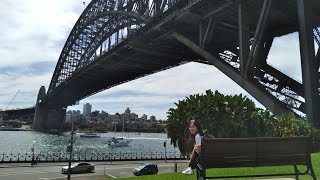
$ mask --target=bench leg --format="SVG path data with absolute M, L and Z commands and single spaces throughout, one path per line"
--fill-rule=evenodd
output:
M 309 167 L 308 167 L 310 171 L 311 175 L 313 178 L 313 180 L 317 180 L 317 179 L 314 172 L 312 165 Z
M 294 165 L 295 175 L 295 179 L 298 180 L 299 180 L 299 173 L 300 173 L 298 169 L 296 164 Z
M 317 180 L 316 175 L 315 177 L 315 172 L 314 172 L 312 164 L 311 156 L 312 155 L 308 154 L 307 169 L 308 167 L 307 172 L 310 170 L 311 175 L 310 173 L 311 177 L 312 175 L 313 180 Z

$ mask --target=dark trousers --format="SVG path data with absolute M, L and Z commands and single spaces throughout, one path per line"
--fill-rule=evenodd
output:
M 197 165 L 197 160 L 199 159 L 199 155 L 200 154 L 196 153 L 195 152 L 194 157 L 190 164 L 191 169 L 196 169 Z

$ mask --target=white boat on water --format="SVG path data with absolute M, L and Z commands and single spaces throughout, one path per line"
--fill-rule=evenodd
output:
M 110 138 L 105 141 L 108 146 L 113 147 L 120 147 L 129 146 L 129 145 L 132 140 L 132 139 L 124 137 L 123 136 L 124 127 L 124 123 L 123 121 L 122 133 L 122 137 L 115 137 L 116 128 L 116 124 L 118 123 L 114 123 L 115 127 L 114 132 L 114 137 Z
M 80 138 L 87 139 L 95 139 L 100 138 L 100 135 L 96 133 L 83 133 L 85 134 L 80 134 Z
M 129 144 L 132 140 L 132 139 L 120 137 L 115 137 L 117 138 L 111 138 L 106 141 L 108 145 L 114 147 L 118 147 L 129 146 Z

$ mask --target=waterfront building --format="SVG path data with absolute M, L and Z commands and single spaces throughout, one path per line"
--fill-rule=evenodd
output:
M 82 115 L 86 117 L 90 117 L 91 116 L 92 106 L 91 104 L 87 103 L 83 105 L 83 114 Z
M 134 113 L 130 113 L 130 121 L 136 121 L 138 119 L 138 115 Z
M 147 121 L 147 116 L 148 115 L 144 114 L 143 113 L 142 118 L 144 121 Z
M 69 113 L 69 110 L 66 114 L 65 123 L 66 123 L 70 124 L 72 119 L 72 115 L 73 114 Z
M 73 116 L 79 117 L 81 115 L 81 111 L 79 110 L 73 110 L 72 113 Z

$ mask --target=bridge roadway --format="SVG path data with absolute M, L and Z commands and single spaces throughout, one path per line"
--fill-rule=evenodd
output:
M 61 174 L 61 167 L 65 166 L 69 163 L 64 162 L 64 163 L 58 162 L 60 163 L 43 163 L 36 165 L 32 167 L 29 163 L 27 164 L 20 163 L 4 164 L 0 164 L 0 179 L 3 180 L 59 180 L 66 179 L 67 175 Z M 73 174 L 71 175 L 71 179 L 76 180 L 92 180 L 104 178 L 119 178 L 133 176 L 132 169 L 146 162 L 142 161 L 118 161 L 116 162 L 92 162 L 95 166 L 95 173 Z M 167 162 L 163 161 L 151 161 L 157 164 L 159 168 L 159 173 L 169 173 L 174 172 L 174 164 L 172 160 Z M 180 172 L 187 167 L 187 161 L 176 161 L 178 164 L 178 171 Z

